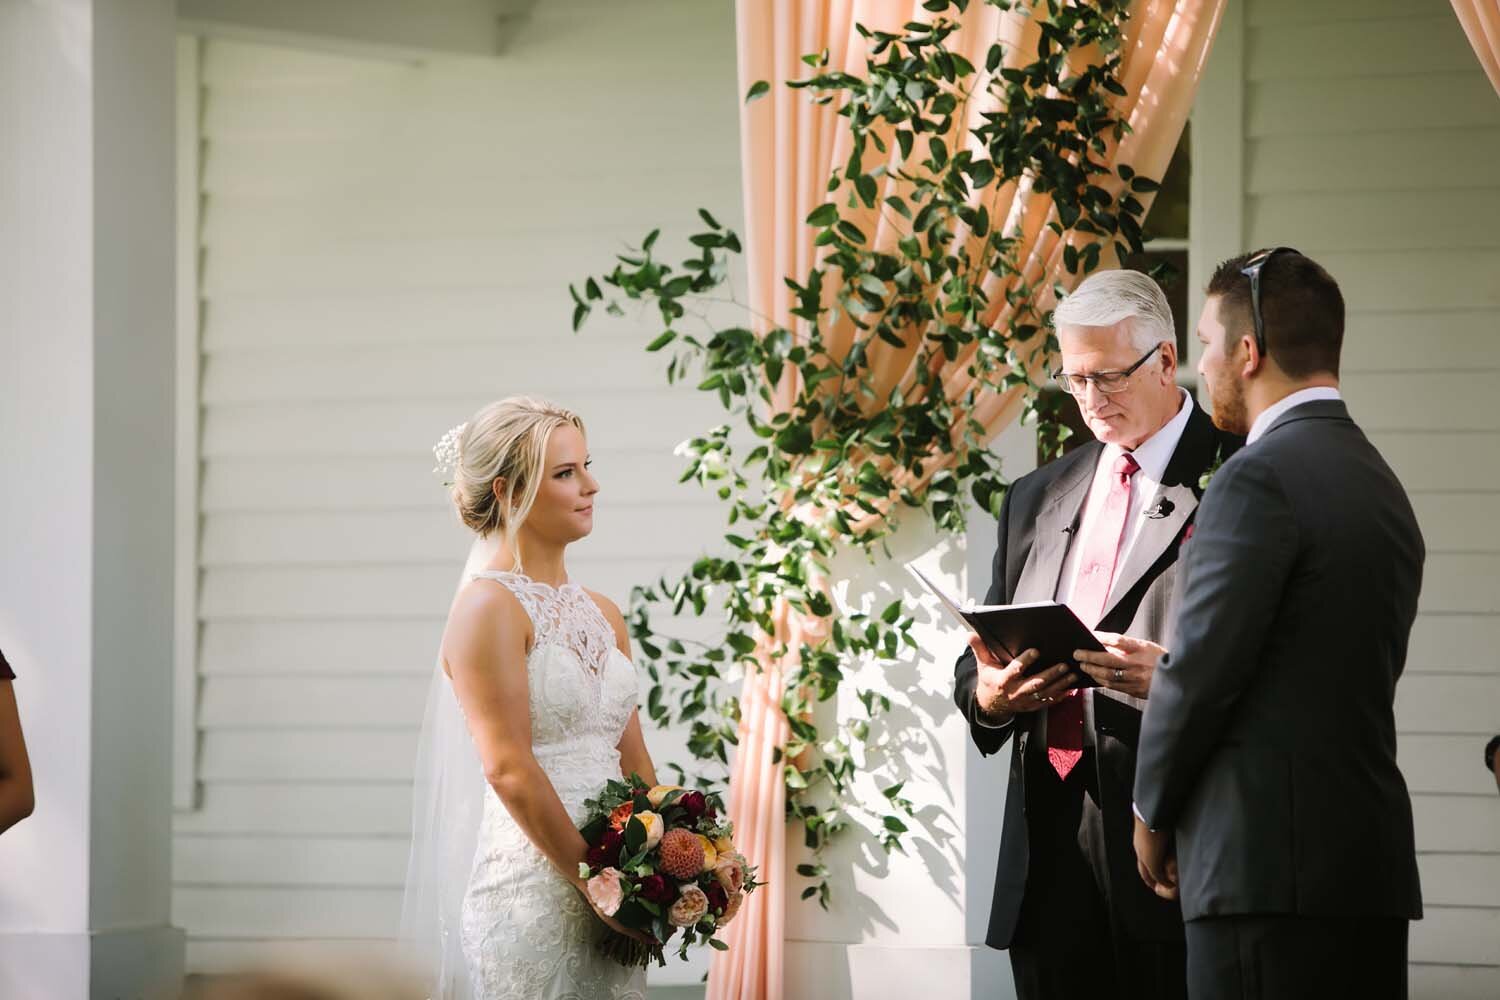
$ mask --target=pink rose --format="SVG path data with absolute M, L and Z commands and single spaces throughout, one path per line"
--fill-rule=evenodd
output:
M 612 917 L 619 909 L 623 900 L 622 873 L 613 867 L 607 867 L 588 881 L 586 887 L 588 897 L 601 914 Z
M 743 888 L 745 880 L 745 861 L 739 854 L 729 854 L 721 856 L 713 870 L 714 875 L 720 886 L 731 895 L 739 894 Z
M 692 927 L 707 913 L 708 901 L 706 894 L 696 884 L 687 884 L 680 888 L 678 898 L 673 904 L 668 913 L 669 922 L 674 926 L 683 928 Z
M 717 926 L 721 927 L 727 925 L 739 911 L 745 897 L 743 893 L 735 893 L 730 896 L 722 914 L 717 921 Z

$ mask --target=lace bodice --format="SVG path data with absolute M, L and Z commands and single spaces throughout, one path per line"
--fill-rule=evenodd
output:
M 522 605 L 533 623 L 533 641 L 527 660 L 533 752 L 576 821 L 581 819 L 582 800 L 599 792 L 598 785 L 578 789 L 578 767 L 587 764 L 582 773 L 591 779 L 601 763 L 618 771 L 617 746 L 638 700 L 634 668 L 616 646 L 616 635 L 596 603 L 581 586 L 568 582 L 557 589 L 516 573 L 486 571 L 474 575 L 505 585 Z
M 473 871 L 463 907 L 463 939 L 475 995 L 482 1000 L 517 997 L 551 1000 L 639 1000 L 644 997 L 644 975 L 637 970 L 625 970 L 597 954 L 596 943 L 601 926 L 576 891 L 568 885 L 509 815 L 497 794 L 486 798 Z M 533 641 L 526 659 L 533 754 L 576 824 L 584 821 L 584 801 L 599 794 L 608 780 L 621 776 L 618 743 L 639 700 L 632 662 L 616 648 L 615 632 L 585 589 L 571 582 L 555 588 L 515 573 L 484 571 L 473 575 L 504 585 L 523 606 L 533 625 Z

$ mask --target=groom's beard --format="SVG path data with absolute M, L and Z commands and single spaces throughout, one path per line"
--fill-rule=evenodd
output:
M 1249 422 L 1243 383 L 1232 375 L 1227 373 L 1207 380 L 1207 387 L 1212 409 L 1212 417 L 1215 425 L 1225 432 L 1241 436 L 1248 434 Z

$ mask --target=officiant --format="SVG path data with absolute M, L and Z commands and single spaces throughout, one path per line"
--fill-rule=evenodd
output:
M 1099 633 L 1108 650 L 1083 664 L 1099 687 L 1078 692 L 1061 664 L 1035 673 L 1035 650 L 1011 662 L 997 661 L 975 636 L 956 666 L 955 700 L 984 756 L 1011 747 L 1002 841 L 987 937 L 990 947 L 1008 949 L 1019 1000 L 1092 997 L 1185 998 L 1185 953 L 1180 909 L 1143 886 L 1132 850 L 1132 785 L 1142 712 L 1173 607 L 1179 549 L 1191 532 L 1202 476 L 1240 443 L 1222 433 L 1176 382 L 1178 355 L 1173 320 L 1164 294 L 1153 279 L 1135 271 L 1111 270 L 1090 275 L 1053 312 L 1062 360 L 1055 381 L 1074 398 L 1095 440 L 1011 483 L 1001 510 L 987 605 L 1059 600 Z

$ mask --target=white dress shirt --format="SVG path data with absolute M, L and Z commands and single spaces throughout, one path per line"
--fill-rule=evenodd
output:
M 1338 388 L 1319 386 L 1295 391 L 1264 410 L 1254 421 L 1247 436 L 1246 445 L 1252 444 L 1265 434 L 1275 420 L 1293 407 L 1309 402 L 1325 400 L 1341 400 Z
M 1194 404 L 1186 390 L 1180 390 L 1183 399 L 1178 413 L 1154 434 L 1133 450 L 1132 454 L 1139 467 L 1132 477 L 1130 502 L 1126 516 L 1126 532 L 1116 562 L 1117 568 L 1125 564 L 1144 524 L 1143 514 L 1154 501 L 1167 467 L 1191 416 Z M 1060 575 L 1055 600 L 1067 604 L 1076 582 L 1078 567 L 1084 545 L 1078 543 L 1089 535 L 1110 490 L 1114 461 L 1126 451 L 1117 445 L 1109 444 L 1102 449 L 1083 508 L 1078 531 L 1071 538 Z M 1111 605 L 1116 595 L 1111 593 L 1105 605 Z

